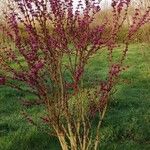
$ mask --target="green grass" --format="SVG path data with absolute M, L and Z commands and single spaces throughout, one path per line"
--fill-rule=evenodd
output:
M 149 44 L 142 47 L 137 44 L 133 44 L 130 47 L 130 49 L 125 63 L 131 67 L 121 75 L 121 80 L 125 80 L 125 83 L 121 82 L 117 85 L 117 91 L 113 97 L 111 102 L 105 119 L 101 131 L 101 150 L 150 150 L 150 109 L 150 57 Z M 14 90 L 6 87 L 0 87 L 0 150 L 60 150 L 60 148 L 57 139 L 48 135 L 35 127 L 27 123 L 23 118 L 21 114 L 22 108 L 20 105 L 20 99 L 25 96 L 25 95 Z M 91 88 L 97 85 L 99 77 L 105 78 L 107 62 L 103 61 L 106 56 L 105 54 L 103 55 L 98 54 L 94 57 L 92 57 L 87 67 L 84 80 L 84 87 Z M 36 116 L 39 109 L 37 108 L 32 108 L 29 112 Z M 118 48 L 114 56 L 116 59 L 119 55 L 120 50 Z M 30 97 L 28 94 L 26 97 Z

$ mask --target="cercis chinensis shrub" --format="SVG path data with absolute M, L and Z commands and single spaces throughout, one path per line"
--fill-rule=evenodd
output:
M 128 45 L 134 34 L 141 26 L 150 21 L 150 7 L 144 13 L 137 9 L 136 10 L 123 42 L 125 45 L 117 62 L 114 61 L 113 54 L 118 45 L 117 40 L 119 31 L 126 20 L 130 4 L 130 0 L 112 0 L 111 7 L 112 10 L 110 16 L 105 16 L 99 19 L 103 20 L 97 25 L 93 25 L 97 14 L 101 14 L 101 2 L 94 0 L 79 0 L 75 9 L 73 5 L 73 0 L 8 0 L 7 11 L 4 11 L 5 20 L 1 22 L 0 29 L 4 36 L 3 40 L 0 43 L 0 85 L 5 85 L 31 95 L 36 98 L 29 100 L 23 100 L 23 105 L 29 107 L 33 105 L 43 105 L 45 115 L 40 118 L 43 123 L 48 125 L 50 134 L 57 136 L 63 150 L 75 150 L 79 149 L 83 150 L 94 149 L 98 149 L 99 141 L 100 138 L 99 131 L 109 100 L 111 92 L 118 80 L 120 73 L 125 69 L 124 62 L 128 49 Z M 108 57 L 106 58 L 108 62 L 108 69 L 106 81 L 99 80 L 98 86 L 91 90 L 85 89 L 82 85 L 82 80 L 84 77 L 85 67 L 88 63 L 91 56 L 98 52 L 102 52 L 107 51 Z M 94 115 L 98 115 L 99 119 L 97 124 L 95 124 L 96 128 L 92 129 Z M 35 125 L 37 124 L 25 111 L 24 114 L 28 121 Z

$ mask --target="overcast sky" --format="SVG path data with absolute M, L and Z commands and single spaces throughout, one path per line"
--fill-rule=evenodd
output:
M 102 9 L 107 8 L 109 7 L 112 0 L 101 0 L 101 7 Z M 0 10 L 0 14 L 2 14 L 2 9 L 1 8 L 4 7 L 4 3 L 8 0 L 0 0 Z M 77 5 L 79 0 L 73 0 L 74 4 L 74 9 L 75 9 Z M 86 0 L 82 0 L 84 4 L 84 2 Z M 95 0 L 97 1 L 99 0 Z
M 101 8 L 103 9 L 104 8 L 108 8 L 110 5 L 112 0 L 101 0 Z M 1 7 L 3 7 L 3 3 L 8 0 L 0 0 L 0 13 L 1 11 Z M 79 0 L 73 0 L 74 2 L 74 7 L 75 9 L 77 5 Z M 141 0 L 131 0 L 135 2 L 136 2 Z M 86 0 L 82 0 L 84 4 L 84 2 Z M 99 0 L 95 0 L 97 1 Z M 142 1 L 143 1 L 144 0 L 142 0 Z M 148 1 L 149 1 L 150 0 L 148 0 Z
M 111 0 L 102 0 L 101 5 L 101 6 L 105 6 L 109 4 L 110 4 Z M 74 7 L 77 5 L 78 1 L 79 0 L 73 0 L 74 2 Z M 3 2 L 7 1 L 5 0 L 0 0 L 0 6 L 2 6 Z M 84 3 L 84 0 L 83 1 Z

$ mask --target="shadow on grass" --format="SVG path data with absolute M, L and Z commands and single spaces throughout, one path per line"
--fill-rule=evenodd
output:
M 118 91 L 114 96 L 114 100 L 110 102 L 109 109 L 106 115 L 106 117 L 103 123 L 103 127 L 101 135 L 102 135 L 102 140 L 101 149 L 104 150 L 139 150 L 143 149 L 145 150 L 149 150 L 150 146 L 150 141 L 149 137 L 150 133 L 149 126 L 150 128 L 150 109 L 149 111 L 150 105 L 150 92 L 149 94 L 150 88 L 150 79 L 141 77 L 140 78 L 136 78 L 133 82 L 132 84 L 122 86 L 118 86 Z
M 20 99 L 25 95 L 23 95 L 15 90 L 5 87 L 1 87 L 0 90 L 0 139 L 0 150 L 50 150 L 60 150 L 59 144 L 56 138 L 50 136 L 45 133 L 42 133 L 42 131 L 37 131 L 36 127 L 34 127 L 28 124 L 23 118 L 21 114 L 22 107 L 20 105 Z
M 42 132 L 35 131 L 35 132 L 29 130 L 29 131 L 25 132 L 27 133 L 24 133 L 24 135 L 22 131 L 19 132 L 22 132 L 17 134 L 19 135 L 15 137 L 9 147 L 8 150 L 19 150 L 17 149 L 22 150 L 60 150 L 60 147 L 59 147 L 57 139 L 54 137 L 50 137 L 49 135 L 41 133 Z

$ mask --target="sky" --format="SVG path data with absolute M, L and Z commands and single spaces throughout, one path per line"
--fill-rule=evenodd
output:
M 101 0 L 101 7 L 102 9 L 107 8 L 108 8 L 108 5 L 109 7 L 112 0 Z M 4 5 L 5 1 L 8 1 L 6 0 L 0 0 L 0 10 L 0 14 L 2 14 L 2 9 L 1 8 L 5 6 Z M 74 4 L 74 9 L 75 9 L 77 5 L 79 0 L 73 0 Z M 83 2 L 86 0 L 82 0 Z M 97 0 L 95 1 L 100 1 L 98 0 Z
M 102 6 L 106 6 L 106 5 L 110 4 L 111 0 L 102 0 L 101 4 Z M 78 1 L 79 0 L 73 0 L 74 2 L 74 7 L 77 5 Z M 0 0 L 0 6 L 2 6 L 3 2 L 7 0 Z
M 102 9 L 110 7 L 111 1 L 113 0 L 101 0 L 101 7 Z M 2 8 L 4 4 L 3 3 L 8 0 L 0 0 L 0 14 L 1 12 L 1 6 Z M 75 9 L 77 5 L 79 0 L 73 0 L 74 2 L 74 7 Z M 141 0 L 131 0 L 135 2 L 139 1 Z M 83 2 L 86 0 L 82 0 Z M 100 0 L 95 0 L 98 1 Z

